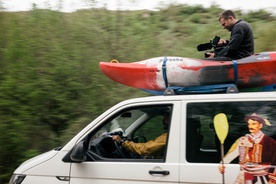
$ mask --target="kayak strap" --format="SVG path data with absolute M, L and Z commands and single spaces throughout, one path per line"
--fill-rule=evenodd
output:
M 238 78 L 238 66 L 236 60 L 233 60 L 233 64 L 234 74 L 234 83 L 237 84 Z
M 167 88 L 166 89 L 164 92 L 165 95 L 169 95 L 173 94 L 174 95 L 195 94 L 205 94 L 224 93 L 237 93 L 238 91 L 237 86 L 234 84 L 217 84 L 215 85 L 194 86 L 188 87 L 175 86 L 171 86 Z
M 167 89 L 168 85 L 167 74 L 166 67 L 167 57 L 164 57 L 163 61 L 162 68 L 163 79 L 165 83 L 165 86 Z

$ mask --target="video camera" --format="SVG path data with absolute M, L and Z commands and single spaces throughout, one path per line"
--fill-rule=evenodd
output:
M 224 47 L 218 46 L 218 43 L 220 39 L 220 37 L 216 36 L 215 37 L 215 38 L 208 43 L 199 44 L 197 47 L 198 52 L 199 51 L 203 51 L 208 50 L 214 48 L 214 51 L 210 51 L 216 53 L 217 53 L 221 51 Z M 205 55 L 206 58 L 210 56 L 207 53 L 206 52 Z
M 216 48 L 218 45 L 218 43 L 220 39 L 220 37 L 216 36 L 215 37 L 215 38 L 208 43 L 199 44 L 197 47 L 198 52 L 199 51 L 203 51 L 208 50 L 214 48 Z

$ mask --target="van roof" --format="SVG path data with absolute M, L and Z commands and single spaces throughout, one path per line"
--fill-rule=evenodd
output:
M 241 99 L 243 100 L 248 99 L 252 99 L 256 98 L 261 99 L 268 99 L 275 98 L 276 101 L 276 92 L 270 91 L 272 92 L 249 92 L 235 93 L 215 94 L 202 94 L 182 95 L 168 95 L 152 96 L 136 98 L 131 99 L 123 101 L 123 102 L 120 103 L 128 103 L 140 101 L 140 102 L 153 101 L 161 101 L 180 100 L 189 100 L 187 101 L 195 100 L 199 100 L 203 99 L 210 100 L 215 100 L 213 101 L 224 99 L 224 100 L 231 99 Z

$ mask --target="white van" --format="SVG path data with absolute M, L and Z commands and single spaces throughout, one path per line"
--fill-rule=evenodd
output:
M 248 126 L 243 117 L 256 113 L 270 121 L 271 126 L 262 126 L 262 132 L 270 137 L 274 138 L 274 148 L 270 148 L 270 163 L 266 161 L 265 173 L 262 177 L 255 177 L 257 183 L 264 179 L 269 180 L 273 179 L 273 175 L 275 164 L 276 150 L 275 142 L 276 136 L 276 92 L 270 92 L 252 93 L 214 94 L 157 96 L 133 99 L 121 102 L 105 112 L 88 125 L 64 146 L 37 156 L 21 164 L 15 171 L 10 180 L 10 184 L 110 184 L 183 183 L 207 183 L 214 184 L 223 182 L 233 184 L 243 169 L 237 157 L 229 163 L 224 163 L 225 171 L 223 175 L 218 170 L 221 160 L 220 141 L 216 135 L 213 124 L 214 116 L 219 113 L 223 113 L 227 116 L 229 127 L 229 132 L 223 146 L 225 155 L 236 139 L 249 133 Z M 125 140 L 142 143 L 154 139 L 164 133 L 162 122 L 162 117 L 165 112 L 170 112 L 170 122 L 167 130 L 167 138 L 166 143 L 158 157 L 154 154 L 144 155 L 136 154 L 126 150 L 122 145 L 112 139 L 113 135 L 119 135 Z M 254 165 L 255 169 L 263 164 L 252 163 L 248 168 Z

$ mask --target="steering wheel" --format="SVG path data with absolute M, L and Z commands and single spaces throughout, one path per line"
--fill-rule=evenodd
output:
M 115 140 L 113 140 L 115 147 L 117 152 L 121 158 L 126 158 L 126 157 L 122 149 L 122 148 L 119 143 Z

